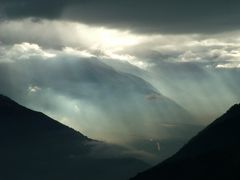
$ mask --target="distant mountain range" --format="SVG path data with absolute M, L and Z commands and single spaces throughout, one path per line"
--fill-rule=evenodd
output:
M 158 165 L 142 173 L 140 173 L 135 177 L 131 180 L 155 180 L 159 179 L 164 180 L 239 180 L 240 178 L 240 104 L 236 104 L 230 108 L 227 112 L 216 120 L 206 128 L 188 142 L 183 148 L 170 158 L 166 160 Z
M 160 92 L 148 82 L 137 76 L 118 70 L 95 58 L 88 58 L 64 57 L 55 60 L 47 61 L 34 58 L 30 60 L 24 60 L 14 63 L 0 63 L 0 93 L 4 94 L 10 97 L 24 105 L 43 112 L 76 129 L 81 129 L 81 132 L 91 137 L 119 143 L 126 144 L 146 154 L 150 154 L 155 157 L 151 158 L 158 162 L 161 159 L 165 159 L 174 153 L 195 133 L 201 128 L 190 113 L 180 105 Z M 161 144 L 161 152 L 157 148 L 157 143 Z
M 33 111 L 22 106 L 7 97 L 0 95 L 0 180 L 7 180 L 77 180 L 81 179 L 88 180 L 96 180 L 98 179 L 111 180 L 115 179 L 120 180 L 126 179 L 132 176 L 137 172 L 145 169 L 150 166 L 139 160 L 122 155 L 121 149 L 112 145 L 90 139 L 82 134 L 52 119 L 40 112 Z M 111 154 L 112 150 L 117 152 L 114 157 Z

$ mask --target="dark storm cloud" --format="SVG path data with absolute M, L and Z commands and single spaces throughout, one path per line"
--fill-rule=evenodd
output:
M 191 32 L 205 33 L 220 32 L 239 28 L 238 20 L 240 16 L 239 8 L 240 6 L 240 2 L 231 0 L 215 0 L 209 1 L 205 0 L 201 1 L 193 0 L 187 0 L 183 1 L 175 0 L 141 0 L 143 1 L 135 0 L 128 1 L 128 0 L 119 1 L 113 0 L 101 0 L 103 1 L 91 0 L 87 1 L 83 0 L 56 1 L 38 0 L 2 0 L 0 3 L 1 14 L 2 18 L 24 18 L 28 17 L 54 19 L 64 18 L 65 19 L 80 21 L 88 24 L 103 25 L 111 27 L 116 27 L 129 28 L 133 30 L 144 32 L 186 33 Z
M 20 1 L 16 0 L 3 0 L 0 2 L 1 6 L 2 16 L 6 18 L 22 18 L 27 17 L 46 18 L 55 18 L 59 16 L 64 8 L 64 6 L 67 4 L 60 0 L 60 1 L 34 0 L 24 0 Z

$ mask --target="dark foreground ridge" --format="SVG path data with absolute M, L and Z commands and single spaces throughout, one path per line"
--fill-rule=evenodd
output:
M 157 179 L 166 180 L 239 180 L 240 178 L 240 104 L 236 104 L 229 109 L 226 113 L 212 123 L 191 140 L 178 152 L 173 156 L 162 163 L 142 173 L 140 173 L 135 177 L 131 180 L 153 180 Z
M 93 153 L 98 150 L 93 151 L 94 147 L 100 144 L 102 150 L 110 151 L 110 146 L 101 142 L 90 139 L 82 134 L 50 118 L 42 113 L 30 110 L 18 104 L 7 97 L 0 95 L 0 180 L 66 180 L 81 180 L 79 179 L 90 180 L 100 179 L 109 180 L 116 179 L 118 180 L 127 179 L 132 176 L 137 172 L 145 169 L 147 165 L 141 161 L 126 157 L 112 158 L 114 157 L 99 157 Z M 102 152 L 98 152 L 100 155 Z

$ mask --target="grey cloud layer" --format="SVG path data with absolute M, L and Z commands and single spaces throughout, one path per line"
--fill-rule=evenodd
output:
M 58 19 L 60 18 L 79 21 L 89 24 L 105 25 L 111 27 L 120 27 L 135 30 L 141 32 L 184 33 L 193 32 L 204 33 L 219 32 L 238 29 L 239 25 L 238 20 L 240 16 L 239 10 L 240 2 L 232 0 L 215 0 L 209 1 L 205 0 L 201 1 L 193 0 L 187 0 L 183 1 L 175 0 L 139 0 L 134 0 L 130 1 L 126 0 L 121 1 L 111 0 L 101 0 L 103 1 L 91 0 L 88 1 L 82 0 L 58 1 L 54 0 L 53 1 L 27 0 L 20 1 L 14 0 L 2 0 L 0 4 L 1 17 L 4 19 L 33 17 L 38 18 Z
M 223 33 L 212 35 L 199 35 L 194 34 L 186 35 L 165 35 L 161 34 L 149 36 L 131 33 L 123 31 L 107 29 L 102 29 L 98 27 L 92 27 L 82 24 L 65 22 L 63 21 L 49 21 L 33 22 L 28 19 L 24 20 L 4 22 L 0 23 L 0 42 L 3 45 L 9 44 L 10 45 L 25 42 L 35 43 L 47 49 L 61 49 L 65 47 L 73 48 L 78 51 L 84 51 L 90 55 L 95 56 L 106 56 L 107 53 L 111 52 L 112 57 L 116 59 L 122 56 L 130 56 L 137 61 L 146 62 L 157 63 L 157 61 L 163 61 L 204 62 L 202 61 L 208 62 L 216 66 L 232 63 L 237 67 L 238 65 L 240 54 L 240 31 Z M 230 66 L 227 67 L 234 67 L 234 65 Z
M 28 20 L 22 21 L 13 21 L 2 23 L 0 30 L 0 36 L 3 43 L 1 48 L 0 57 L 5 60 L 11 57 L 12 59 L 22 57 L 36 58 L 36 55 L 47 58 L 54 56 L 55 52 L 65 53 L 69 55 L 80 55 L 82 59 L 91 56 L 101 60 L 112 66 L 117 70 L 137 75 L 151 82 L 164 94 L 182 104 L 192 112 L 196 112 L 196 116 L 207 121 L 215 118 L 223 111 L 234 103 L 238 102 L 240 96 L 237 90 L 239 88 L 240 56 L 240 32 L 223 33 L 212 35 L 161 35 L 163 34 L 148 36 L 130 34 L 126 34 L 120 31 L 112 36 L 111 32 L 103 30 L 109 39 L 102 39 L 102 32 L 99 33 L 99 28 L 87 26 L 75 23 L 70 23 L 59 21 L 52 21 L 32 22 Z M 134 39 L 141 39 L 135 44 L 129 46 L 114 44 L 119 42 L 118 36 L 127 41 Z M 117 59 L 122 55 L 129 55 L 133 57 L 135 62 L 130 62 L 133 60 L 121 60 Z M 116 48 L 118 49 L 113 53 L 120 56 L 106 57 L 105 53 L 111 51 Z M 143 63 L 147 65 L 146 69 L 141 69 L 133 63 Z M 39 44 L 44 48 L 42 49 L 36 45 L 20 42 L 29 42 Z M 91 49 L 94 44 L 102 44 L 96 49 Z M 7 50 L 4 44 L 8 44 L 11 50 Z M 52 31 L 46 31 L 48 26 Z M 70 48 L 64 50 L 64 45 Z M 204 113 L 207 117 L 201 117 Z M 29 50 L 24 50 L 27 46 Z M 23 27 L 28 27 L 27 30 Z

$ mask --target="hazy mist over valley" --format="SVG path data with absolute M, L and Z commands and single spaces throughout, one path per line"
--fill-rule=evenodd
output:
M 129 167 L 139 162 L 139 166 L 129 172 L 123 168 L 123 176 L 129 178 L 144 170 L 172 156 L 199 132 L 205 128 L 235 104 L 240 103 L 240 27 L 238 21 L 240 15 L 239 11 L 240 3 L 233 1 L 219 1 L 213 0 L 209 2 L 205 0 L 197 2 L 188 0 L 180 2 L 176 0 L 124 1 L 105 0 L 101 1 L 93 0 L 89 1 L 77 0 L 60 1 L 20 0 L 0 0 L 0 94 L 11 99 L 25 107 L 44 114 L 69 127 L 89 138 L 91 146 L 82 157 L 84 162 L 94 162 L 91 158 L 100 158 L 100 164 L 108 159 L 107 168 L 118 165 L 120 169 L 125 166 L 126 161 L 120 158 L 130 158 L 132 163 Z M 3 110 L 7 110 L 0 119 L 10 119 L 14 122 L 5 125 L 15 127 L 16 119 L 22 120 L 26 117 L 30 120 L 23 123 L 28 124 L 36 115 L 29 114 L 22 109 L 21 113 L 9 107 L 9 101 L 2 97 L 0 104 Z M 52 133 L 48 135 L 59 140 L 65 136 Z M 65 161 L 71 168 L 80 162 Z M 69 146 L 73 145 L 74 153 L 79 148 L 74 142 L 69 142 Z M 41 132 L 36 137 L 41 143 L 43 139 L 38 137 L 47 135 Z M 112 175 L 108 177 L 103 172 L 103 179 L 112 179 Z M 19 117 L 9 117 L 13 113 L 19 113 Z M 55 151 L 54 141 L 49 141 Z M 69 151 L 64 152 L 64 157 L 69 155 Z M 149 174 L 138 177 L 153 177 Z M 67 139 L 73 138 L 71 132 Z M 12 136 L 17 139 L 17 132 Z M 81 151 L 84 145 L 81 140 Z M 32 128 L 27 126 L 26 132 Z M 24 137 L 31 136 L 31 132 Z M 61 156 L 56 155 L 54 160 Z M 234 136 L 239 140 L 238 134 Z M 234 118 L 239 118 L 237 114 Z

